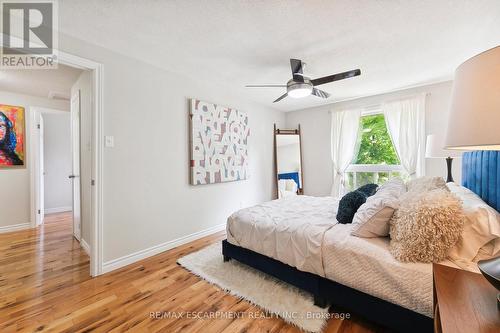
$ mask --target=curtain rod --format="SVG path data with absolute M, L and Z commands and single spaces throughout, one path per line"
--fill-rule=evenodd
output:
M 353 109 L 361 109 L 364 111 L 369 111 L 367 112 L 373 111 L 380 110 L 383 103 L 391 102 L 395 101 L 408 99 L 419 95 L 421 94 L 413 94 L 415 95 L 411 95 L 394 99 L 389 99 L 377 104 L 372 104 L 367 106 L 353 107 Z M 429 92 L 425 93 L 424 93 L 426 97 L 430 96 L 432 94 Z M 336 111 L 329 110 L 328 113 L 330 114 Z

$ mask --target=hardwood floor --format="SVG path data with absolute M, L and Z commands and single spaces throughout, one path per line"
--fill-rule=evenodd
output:
M 0 332 L 196 332 L 301 332 L 278 318 L 249 318 L 243 314 L 261 313 L 257 307 L 227 294 L 190 273 L 175 263 L 177 258 L 224 238 L 224 233 L 214 234 L 96 278 L 89 277 L 89 258 L 71 234 L 71 216 L 67 213 L 47 215 L 44 225 L 37 229 L 0 234 Z M 354 318 L 349 320 L 330 319 L 325 333 L 363 333 L 384 331 L 358 319 Z M 156 311 L 182 313 L 222 311 L 242 314 L 241 318 L 208 319 L 178 318 L 152 318 L 151 313 Z

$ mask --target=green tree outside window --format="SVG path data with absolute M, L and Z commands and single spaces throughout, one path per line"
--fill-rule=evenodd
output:
M 378 164 L 399 165 L 400 162 L 387 129 L 384 116 L 383 114 L 362 116 L 360 122 L 361 134 L 361 138 L 359 147 L 359 151 L 352 164 Z
M 400 165 L 400 162 L 387 129 L 383 113 L 372 115 L 362 116 L 360 120 L 360 132 L 358 153 L 354 158 L 352 164 L 383 165 Z M 399 176 L 404 177 L 400 172 L 347 172 L 346 185 L 350 190 L 369 183 L 373 183 L 382 184 L 391 177 Z

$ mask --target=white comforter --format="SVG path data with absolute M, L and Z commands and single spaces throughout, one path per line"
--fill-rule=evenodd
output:
M 276 200 L 238 211 L 229 217 L 227 225 L 227 238 L 230 243 L 273 258 L 301 270 L 313 273 L 428 316 L 432 317 L 432 268 L 431 264 L 415 263 L 402 263 L 393 258 L 389 251 L 389 240 L 385 238 L 366 239 L 350 235 L 351 225 L 338 224 L 335 217 L 338 206 L 338 200 L 328 197 L 318 197 L 298 196 L 292 198 Z
M 325 277 L 322 259 L 322 245 L 325 232 L 334 226 L 337 222 L 335 217 L 339 201 L 329 197 L 294 196 L 261 204 L 238 211 L 230 216 L 227 223 L 227 238 L 230 243 L 248 249 L 275 259 L 301 270 L 313 273 Z
M 395 259 L 389 251 L 389 237 L 367 238 L 362 238 L 350 235 L 353 226 L 349 224 L 338 224 L 325 234 L 323 249 L 323 261 L 325 268 L 325 276 L 329 279 L 371 295 L 399 305 L 432 318 L 433 312 L 433 294 L 432 265 L 425 263 L 404 263 Z

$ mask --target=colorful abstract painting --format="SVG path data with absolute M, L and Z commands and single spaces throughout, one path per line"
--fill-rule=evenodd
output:
M 191 184 L 198 185 L 243 180 L 249 178 L 248 153 L 248 140 L 250 133 L 247 114 L 231 108 L 194 99 L 191 99 L 191 108 L 190 112 L 191 124 Z
M 0 168 L 4 168 L 21 167 L 25 165 L 25 111 L 23 107 L 6 105 L 0 104 Z

